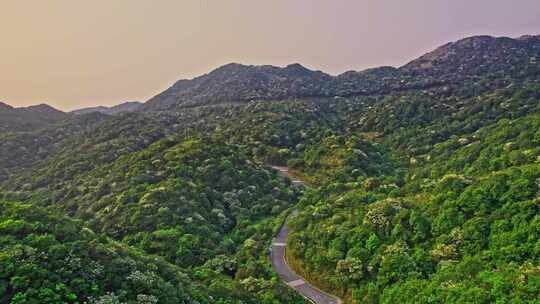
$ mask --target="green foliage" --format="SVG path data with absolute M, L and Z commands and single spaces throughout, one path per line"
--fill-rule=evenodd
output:
M 19 203 L 0 202 L 0 289 L 0 303 L 80 303 L 93 298 L 98 299 L 112 290 L 118 297 L 118 301 L 133 303 L 139 303 L 138 298 L 145 296 L 154 298 L 161 303 L 180 303 L 189 302 L 192 297 L 190 290 L 192 286 L 186 275 L 176 268 L 160 259 L 151 258 L 121 244 L 99 236 L 87 228 L 83 228 L 80 222 L 61 217 L 35 206 Z
M 533 137 L 540 125 L 540 118 L 536 113 L 510 121 L 503 120 L 476 131 L 466 138 L 477 138 L 478 143 L 459 143 L 457 138 L 451 138 L 429 149 L 422 166 L 414 163 L 409 164 L 407 176 L 395 176 L 397 191 L 388 192 L 387 177 L 376 183 L 355 183 L 353 176 L 338 185 L 328 185 L 304 197 L 306 207 L 292 223 L 291 248 L 294 258 L 303 261 L 303 270 L 313 275 L 319 274 L 336 289 L 343 289 L 354 301 L 372 303 L 413 303 L 436 302 L 453 303 L 534 302 L 537 298 L 540 280 L 537 224 L 539 220 L 540 166 L 538 162 L 538 142 Z M 484 167 L 485 159 L 500 160 L 496 167 Z M 336 247 L 336 240 L 346 245 Z M 525 157 L 512 158 L 513 153 Z M 361 199 L 369 194 L 372 200 Z
M 0 290 L 1 303 L 305 303 L 303 299 L 280 282 L 271 267 L 267 252 L 273 235 L 289 211 L 298 208 L 301 213 L 292 221 L 287 253 L 296 268 L 309 278 L 343 296 L 348 303 L 535 303 L 540 289 L 540 203 L 540 87 L 537 67 L 529 62 L 538 48 L 530 47 L 534 42 L 480 38 L 443 47 L 444 60 L 432 61 L 429 56 L 399 69 L 385 68 L 330 77 L 292 65 L 281 78 L 273 68 L 246 68 L 251 72 L 218 90 L 189 91 L 195 100 L 180 100 L 182 105 L 194 105 L 199 99 L 214 104 L 219 98 L 240 96 L 246 103 L 184 108 L 178 112 L 134 113 L 111 117 L 85 114 L 32 132 L 0 133 Z M 293 173 L 314 187 L 302 192 L 266 166 L 287 164 Z M 494 56 L 466 57 L 468 47 L 490 42 Z M 305 72 L 318 80 L 312 83 L 307 76 L 289 91 L 287 83 L 272 83 Z M 271 78 L 257 79 L 261 90 L 249 86 L 246 75 L 265 75 Z M 317 92 L 303 99 L 286 92 Z M 429 63 L 436 68 L 422 68 Z

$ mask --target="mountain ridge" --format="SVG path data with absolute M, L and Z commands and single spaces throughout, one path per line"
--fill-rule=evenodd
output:
M 513 75 L 520 75 L 532 68 L 537 68 L 537 59 L 540 55 L 540 39 L 534 35 L 522 36 L 518 38 L 483 36 L 469 37 L 445 44 L 399 67 L 381 67 L 358 71 L 349 71 L 333 76 L 320 71 L 311 70 L 297 63 L 281 67 L 266 65 L 245 65 L 237 63 L 230 63 L 217 68 L 206 74 L 190 79 L 183 79 L 176 82 L 168 89 L 151 98 L 141 107 L 140 111 L 161 111 L 201 105 L 208 105 L 226 102 L 245 102 L 253 100 L 264 100 L 296 98 L 325 97 L 379 94 L 395 90 L 404 90 L 412 88 L 430 88 L 451 84 L 456 85 L 468 78 L 486 74 L 508 71 Z
M 469 79 L 474 79 L 482 75 L 504 73 L 513 78 L 539 73 L 538 60 L 540 56 L 540 35 L 525 35 L 517 38 L 499 37 L 482 35 L 469 37 L 445 44 L 399 67 L 384 66 L 358 71 L 348 71 L 334 76 L 318 70 L 312 70 L 298 63 L 293 63 L 283 67 L 268 65 L 246 65 L 238 63 L 230 63 L 219 67 L 205 74 L 189 79 L 178 80 L 172 86 L 143 103 L 135 102 L 128 102 L 112 107 L 100 106 L 80 109 L 67 113 L 54 109 L 43 104 L 24 108 L 14 108 L 4 103 L 0 103 L 0 117 L 5 117 L 0 124 L 0 131 L 24 131 L 42 127 L 72 114 L 82 114 L 92 112 L 98 112 L 111 115 L 127 112 L 145 112 L 178 111 L 184 108 L 229 103 L 244 103 L 255 100 L 276 100 L 343 97 L 387 94 L 400 91 L 415 89 L 437 91 L 460 90 L 461 84 Z M 500 80 L 491 85 L 502 87 L 508 84 L 504 80 Z
M 115 115 L 127 112 L 132 112 L 137 110 L 143 103 L 136 101 L 128 101 L 110 107 L 104 106 L 100 106 L 84 108 L 79 109 L 71 111 L 70 113 L 77 115 L 85 114 L 93 112 L 99 112 L 105 114 L 111 115 Z
M 44 103 L 26 107 L 14 107 L 5 103 L 0 102 L 0 132 L 13 131 L 25 131 L 37 129 L 44 127 L 69 117 L 69 114 L 66 113 Z

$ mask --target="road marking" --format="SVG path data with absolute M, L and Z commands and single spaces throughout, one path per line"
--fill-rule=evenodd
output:
M 287 285 L 290 285 L 288 286 L 295 288 L 293 287 L 297 287 L 305 284 L 305 281 L 301 279 L 297 279 L 299 280 L 292 281 L 287 283 Z
M 342 304 L 341 299 L 335 296 L 321 290 L 302 279 L 295 280 L 288 282 L 281 278 L 288 286 L 294 289 L 309 302 L 315 304 L 322 304 L 326 303 L 331 304 Z M 271 166 L 290 179 L 291 179 L 293 185 L 299 184 L 300 185 L 304 185 L 304 183 L 290 174 L 287 167 Z M 283 270 L 287 273 L 296 275 L 298 277 L 288 264 L 285 258 L 285 251 L 282 251 L 281 262 L 287 267 Z M 305 285 L 319 293 L 310 296 L 304 291 L 299 290 L 298 287 Z M 285 242 L 275 242 L 276 238 L 272 238 L 272 247 L 282 247 L 286 248 Z M 289 219 L 298 215 L 298 211 L 296 208 L 285 221 L 285 225 Z M 272 258 L 272 266 L 277 273 L 279 267 L 276 266 L 274 258 L 279 258 L 273 255 Z M 282 225 L 280 232 L 284 232 L 285 239 L 288 233 Z M 324 296 L 331 298 L 330 301 L 324 298 Z M 272 253 L 276 252 L 273 249 Z

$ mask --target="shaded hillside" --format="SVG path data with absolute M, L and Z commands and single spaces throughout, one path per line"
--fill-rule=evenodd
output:
M 78 137 L 81 133 L 92 129 L 101 123 L 106 119 L 105 115 L 98 113 L 91 113 L 91 114 L 76 116 L 70 116 L 66 119 L 43 128 L 36 130 L 24 132 L 16 132 L 0 133 L 0 183 L 8 178 L 11 173 L 26 168 L 31 168 L 52 154 L 59 151 L 66 141 L 74 137 Z
M 288 98 L 316 96 L 331 94 L 330 88 L 331 76 L 318 71 L 312 71 L 298 64 L 293 64 L 283 68 L 271 66 L 249 66 L 233 63 L 221 67 L 205 75 L 189 80 L 180 80 L 167 90 L 148 101 L 143 107 L 142 111 L 162 110 L 179 106 L 190 106 L 226 102 Z
M 134 101 L 135 102 L 125 102 L 114 106 L 108 107 L 102 106 L 85 108 L 72 111 L 70 113 L 78 115 L 96 112 L 109 115 L 117 115 L 122 113 L 133 112 L 138 110 L 142 104 L 142 103 Z
M 24 131 L 28 131 L 42 128 L 56 122 L 69 117 L 69 115 L 50 106 L 45 104 L 27 107 L 15 108 L 0 102 L 0 133 L 5 132 Z

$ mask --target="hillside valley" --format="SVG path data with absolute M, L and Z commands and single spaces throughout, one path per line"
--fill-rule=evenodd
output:
M 346 72 L 335 76 L 294 64 L 283 67 L 228 64 L 196 78 L 175 82 L 170 88 L 143 103 L 127 103 L 119 108 L 98 107 L 65 113 L 43 105 L 17 109 L 0 102 L 0 303 L 159 303 L 244 304 L 309 303 L 279 278 L 269 257 L 272 240 L 287 221 L 286 258 L 290 267 L 309 283 L 340 298 L 345 303 L 537 303 L 540 286 L 540 36 L 515 38 L 476 36 L 448 43 L 402 66 Z M 297 185 L 271 167 L 282 166 L 307 186 Z M 286 220 L 295 209 L 299 214 Z

